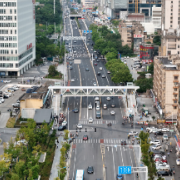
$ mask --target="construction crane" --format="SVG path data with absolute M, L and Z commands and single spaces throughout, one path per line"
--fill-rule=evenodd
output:
M 138 0 L 134 0 L 135 2 L 135 13 L 138 13 Z

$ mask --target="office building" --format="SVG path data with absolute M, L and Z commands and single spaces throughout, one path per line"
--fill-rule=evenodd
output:
M 179 86 L 180 80 L 180 63 L 179 65 L 180 60 L 179 58 L 175 58 L 172 60 L 168 59 L 168 57 L 158 56 L 157 55 L 154 59 L 154 70 L 153 89 L 156 101 L 156 106 L 161 116 L 162 115 L 168 122 L 170 116 L 174 122 L 177 118 L 179 102 L 180 102 L 180 96 L 179 98 L 180 93 L 179 90 L 180 90 Z
M 161 51 L 161 56 L 168 56 L 172 58 L 179 56 L 180 52 L 180 27 L 179 29 L 180 23 L 180 1 L 176 0 L 165 0 L 163 1 L 162 2 L 162 25 L 161 23 L 162 28 L 162 32 Z
M 29 69 L 29 68 L 33 66 L 36 55 L 35 54 L 36 45 L 35 38 L 35 0 L 1 0 L 0 3 L 0 76 L 19 76 Z

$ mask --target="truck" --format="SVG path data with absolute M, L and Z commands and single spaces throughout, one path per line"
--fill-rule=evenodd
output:
M 75 180 L 83 180 L 84 178 L 84 170 L 78 169 L 76 172 L 76 176 Z

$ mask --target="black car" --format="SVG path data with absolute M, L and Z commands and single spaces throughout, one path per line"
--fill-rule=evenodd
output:
M 10 97 L 6 95 L 5 96 L 4 94 L 4 99 L 6 99 Z
M 94 173 L 94 169 L 93 166 L 88 166 L 87 171 L 88 174 L 93 174 Z
M 157 175 L 160 176 L 172 176 L 172 170 L 164 171 L 166 170 L 160 170 L 162 171 L 157 171 Z
M 78 108 L 74 108 L 73 112 L 76 113 L 80 112 L 79 111 L 79 109 Z
M 86 68 L 86 71 L 89 71 L 89 68 Z
M 101 74 L 101 72 L 98 72 L 97 75 L 100 76 Z
M 162 131 L 158 131 L 153 134 L 157 135 L 163 135 L 163 132 Z
M 59 126 L 58 129 L 58 131 L 62 131 L 67 128 L 66 127 L 66 126 Z
M 72 68 L 74 67 L 70 66 L 70 70 L 74 69 Z

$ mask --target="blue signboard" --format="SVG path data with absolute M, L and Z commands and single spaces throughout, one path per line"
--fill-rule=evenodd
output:
M 92 30 L 90 30 L 90 33 L 92 33 Z
M 118 166 L 118 174 L 131 174 L 131 166 Z
M 86 33 L 86 30 L 84 30 L 83 33 Z
M 109 21 L 111 18 L 112 17 L 108 17 Z
M 141 128 L 141 131 L 143 131 L 143 128 Z
M 87 30 L 87 33 L 89 33 L 89 30 Z
M 84 10 L 83 8 L 83 12 L 86 12 L 85 8 Z

